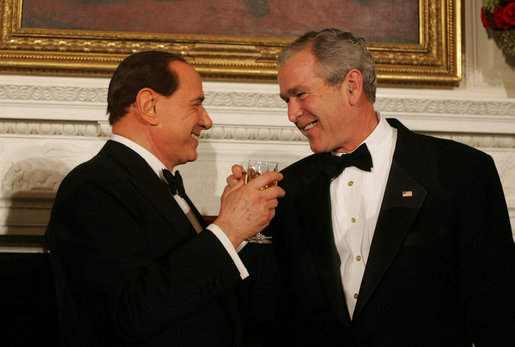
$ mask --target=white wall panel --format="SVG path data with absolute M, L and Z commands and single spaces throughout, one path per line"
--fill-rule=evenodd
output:
M 0 235 L 43 234 L 55 192 L 60 181 L 71 168 L 93 156 L 110 136 L 110 130 L 105 113 L 108 78 L 83 78 L 0 75 Z M 482 27 L 479 15 L 481 0 L 464 3 L 465 17 L 464 78 L 460 86 L 453 89 L 393 88 L 379 88 L 376 109 L 386 116 L 398 118 L 413 130 L 462 142 L 480 149 L 492 155 L 499 171 L 508 203 L 513 229 L 515 222 L 515 59 L 505 57 Z M 204 214 L 213 216 L 218 212 L 220 196 L 232 164 L 253 157 L 277 160 L 282 168 L 310 153 L 309 146 L 301 134 L 287 121 L 286 106 L 278 95 L 278 87 L 272 83 L 204 82 L 206 108 L 214 121 L 214 127 L 202 134 L 198 161 L 178 167 L 182 174 L 189 194 Z

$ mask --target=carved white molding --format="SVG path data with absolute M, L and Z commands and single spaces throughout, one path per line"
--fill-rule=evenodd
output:
M 11 136 L 40 137 L 58 137 L 62 136 L 71 137 L 78 137 L 107 138 L 111 133 L 110 127 L 103 122 L 87 121 L 72 121 L 74 120 L 50 121 L 29 120 L 21 119 L 0 119 L 0 135 Z
M 88 87 L 17 83 L 0 85 L 0 135 L 47 137 L 61 136 L 105 138 L 110 135 L 110 128 L 106 120 L 105 109 L 105 99 L 107 91 L 105 86 Z M 377 110 L 387 117 L 397 117 L 413 130 L 447 136 L 473 146 L 513 147 L 511 137 L 515 132 L 515 99 L 488 99 L 437 96 L 423 97 L 411 95 L 395 95 L 379 94 L 375 106 Z M 289 142 L 306 141 L 303 137 L 288 121 L 286 115 L 286 106 L 277 93 L 277 87 L 272 85 L 258 86 L 253 89 L 244 90 L 238 85 L 231 84 L 225 85 L 213 82 L 206 84 L 206 96 L 205 105 L 214 122 L 214 127 L 202 135 L 203 139 L 249 141 L 280 141 Z M 495 139 L 483 134 L 492 134 L 500 137 Z M 220 87 L 224 90 L 212 90 Z M 466 134 L 461 137 L 456 134 Z
M 45 190 L 56 191 L 62 179 L 71 169 L 65 165 L 60 161 L 47 158 L 38 157 L 25 159 L 11 164 L 7 169 L 2 179 L 1 184 L 2 190 L 15 191 L 30 191 Z
M 103 87 L 98 87 L 94 88 L 90 87 L 68 86 L 53 86 L 37 85 L 15 84 L 5 84 L 0 86 L 0 100 L 13 100 L 31 101 L 35 102 L 39 101 L 50 102 L 73 102 L 96 103 L 104 103 L 107 99 L 107 88 Z
M 515 117 L 515 102 L 511 99 L 479 99 L 475 97 L 468 98 L 464 97 L 457 98 L 441 96 L 433 97 L 423 97 L 406 95 L 398 96 L 378 93 L 377 100 L 375 106 L 378 111 L 392 113 L 463 115 L 472 115 L 495 116 Z M 45 85 L 35 84 L 0 84 L 0 104 L 9 105 L 26 108 L 32 105 L 65 107 L 72 105 L 79 105 L 83 107 L 92 107 L 105 106 L 107 95 L 107 87 L 92 87 Z M 224 108 L 274 110 L 286 110 L 286 104 L 282 101 L 274 87 L 268 88 L 264 91 L 260 91 L 258 86 L 256 91 L 213 91 L 206 88 L 206 98 L 204 103 L 207 108 Z M 216 87 L 219 83 L 210 83 Z M 209 87 L 210 82 L 204 83 Z
M 95 138 L 106 139 L 110 136 L 111 132 L 110 126 L 105 122 L 95 122 L 85 121 L 81 122 L 71 121 L 43 121 L 17 120 L 13 119 L 5 120 L 0 119 L 0 136 L 49 137 Z M 297 142 L 307 142 L 306 138 L 293 126 L 278 127 L 262 126 L 233 126 L 217 125 L 213 128 L 201 133 L 201 140 L 230 141 L 241 141 L 245 142 L 262 141 Z M 515 148 L 515 135 L 489 134 L 446 133 L 442 132 L 421 131 L 419 132 L 438 137 L 450 139 L 473 147 L 494 148 Z
M 106 80 L 88 80 L 85 86 L 81 80 L 67 80 L 63 83 L 45 79 L 21 78 L 0 85 L 0 151 L 3 159 L 0 163 L 0 192 L 8 194 L 0 206 L 0 233 L 17 234 L 42 234 L 51 208 L 51 197 L 32 205 L 37 199 L 29 194 L 45 191 L 54 194 L 60 181 L 71 168 L 94 155 L 112 132 L 105 116 Z M 218 213 L 219 197 L 231 164 L 258 154 L 280 162 L 283 167 L 309 153 L 307 141 L 286 117 L 286 104 L 280 99 L 276 85 L 254 85 L 231 83 L 209 82 L 205 84 L 205 105 L 214 122 L 213 129 L 202 132 L 198 161 L 181 167 L 190 195 L 204 214 L 212 215 Z M 375 107 L 384 116 L 398 118 L 414 131 L 450 139 L 484 150 L 494 157 L 509 205 L 511 219 L 515 221 L 515 100 L 507 98 L 498 99 L 460 96 L 449 94 L 418 96 L 411 91 L 396 93 L 379 93 Z
M 394 113 L 429 114 L 436 115 L 440 114 L 447 115 L 471 115 L 498 116 L 511 118 L 515 117 L 515 102 L 509 99 L 503 100 L 477 100 L 477 98 L 466 99 L 462 98 L 440 98 L 436 99 L 434 98 L 392 97 L 379 97 L 375 105 L 376 109 L 383 112 Z

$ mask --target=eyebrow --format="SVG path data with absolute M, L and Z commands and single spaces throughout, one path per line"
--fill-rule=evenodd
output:
M 196 103 L 198 102 L 202 103 L 205 99 L 205 96 L 200 96 L 198 97 L 197 97 L 191 100 L 192 103 Z
M 285 102 L 286 101 L 290 98 L 286 95 L 295 95 L 300 91 L 305 89 L 305 87 L 303 86 L 298 85 L 294 87 L 287 90 L 287 94 L 285 95 L 281 94 L 280 93 L 281 100 L 282 98 Z

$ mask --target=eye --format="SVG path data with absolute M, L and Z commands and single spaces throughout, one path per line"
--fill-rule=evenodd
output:
M 297 98 L 302 101 L 303 100 L 307 97 L 308 94 L 305 92 L 298 92 L 296 95 Z

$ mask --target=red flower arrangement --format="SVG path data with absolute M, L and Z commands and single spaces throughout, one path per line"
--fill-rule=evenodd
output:
M 515 56 L 515 0 L 483 0 L 481 11 L 481 18 L 483 25 L 486 29 L 491 29 L 493 33 L 497 43 L 507 55 Z

